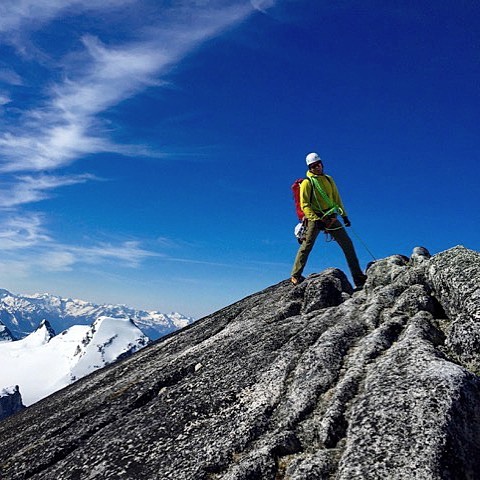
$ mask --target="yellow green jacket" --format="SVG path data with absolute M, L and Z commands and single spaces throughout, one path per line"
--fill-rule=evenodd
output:
M 320 193 L 315 190 L 312 192 L 312 182 L 307 178 L 300 184 L 300 201 L 301 207 L 307 219 L 312 220 L 319 220 L 323 215 L 320 210 L 325 211 L 330 210 L 331 206 L 329 206 Z M 307 170 L 307 177 L 314 178 L 318 181 L 321 187 L 333 204 L 340 207 L 341 211 L 339 213 L 343 216 L 347 215 L 346 211 L 344 207 L 336 185 L 332 177 L 323 174 L 321 175 L 315 175 L 311 172 Z

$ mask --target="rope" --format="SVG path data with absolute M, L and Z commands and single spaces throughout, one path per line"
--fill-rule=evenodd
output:
M 325 229 L 325 233 L 327 233 L 331 231 L 342 230 L 340 229 L 345 228 L 341 225 L 338 227 L 334 227 L 336 228 L 327 227 L 326 225 Z
M 323 213 L 320 220 L 323 220 L 330 215 L 338 213 L 341 217 L 345 213 L 339 205 L 335 204 L 322 188 L 319 181 L 314 177 L 309 177 L 311 184 L 314 198 L 317 205 L 317 209 Z M 316 195 L 317 190 L 330 208 L 325 211 L 321 208 L 320 203 Z M 324 230 L 327 237 L 325 241 L 333 241 L 328 239 L 328 232 L 333 231 L 340 230 L 343 226 L 332 228 L 326 225 Z M 330 224 L 334 223 L 334 220 L 330 220 Z
M 325 212 L 321 218 L 323 220 L 327 216 L 333 213 L 337 213 L 341 216 L 343 216 L 344 212 L 342 208 L 331 200 L 321 186 L 318 180 L 314 177 L 308 177 L 311 183 L 314 196 L 316 202 L 318 207 L 320 207 L 320 204 L 317 198 L 316 194 L 317 190 L 330 208 Z M 375 261 L 377 260 L 370 250 L 366 244 L 350 226 L 349 228 L 358 239 L 373 259 Z M 343 226 L 333 228 L 325 227 L 326 241 L 333 241 L 333 237 L 329 240 L 328 236 L 330 231 L 340 230 Z M 322 212 L 324 211 L 320 208 L 319 208 Z
M 316 192 L 318 191 L 324 200 L 330 208 L 325 212 L 322 218 L 332 213 L 337 213 L 342 216 L 344 212 L 342 208 L 338 205 L 334 203 L 326 193 L 321 186 L 319 181 L 314 177 L 309 177 L 314 192 L 314 196 L 318 207 L 320 207 L 320 204 L 316 196 Z M 319 209 L 323 212 L 321 208 Z
M 373 259 L 375 261 L 377 261 L 376 257 L 374 256 L 366 244 L 358 234 L 351 228 L 353 227 L 349 227 L 352 232 L 362 244 L 367 251 Z

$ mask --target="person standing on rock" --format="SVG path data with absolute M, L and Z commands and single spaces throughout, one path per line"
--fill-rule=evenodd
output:
M 344 253 L 356 287 L 362 288 L 367 278 L 362 271 L 352 242 L 346 231 L 337 218 L 337 213 L 342 217 L 345 228 L 351 225 L 334 180 L 324 173 L 322 160 L 317 153 L 311 152 L 306 157 L 306 162 L 308 167 L 307 178 L 303 180 L 300 186 L 300 205 L 305 216 L 304 221 L 306 228 L 305 236 L 297 253 L 291 274 L 291 283 L 297 285 L 304 280 L 302 273 L 305 267 L 310 253 L 318 235 L 322 231 L 329 233 L 342 249 Z

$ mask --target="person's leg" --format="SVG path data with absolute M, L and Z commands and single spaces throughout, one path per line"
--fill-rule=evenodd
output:
M 330 227 L 334 230 L 328 231 L 339 245 L 343 251 L 348 265 L 352 275 L 355 286 L 360 287 L 365 283 L 366 277 L 362 271 L 357 257 L 353 243 L 347 233 L 345 229 L 338 220 Z
M 314 245 L 316 239 L 320 231 L 320 222 L 308 221 L 305 239 L 300 246 L 297 253 L 292 270 L 291 276 L 297 278 L 301 277 L 303 271 L 307 262 L 310 253 Z

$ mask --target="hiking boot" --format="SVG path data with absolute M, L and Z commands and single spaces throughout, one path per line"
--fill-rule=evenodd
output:
M 367 276 L 363 274 L 358 274 L 360 275 L 357 275 L 353 278 L 355 286 L 355 291 L 362 289 L 367 279 Z
M 295 286 L 298 285 L 304 281 L 305 279 L 305 277 L 301 276 L 293 276 L 290 278 L 290 282 Z

